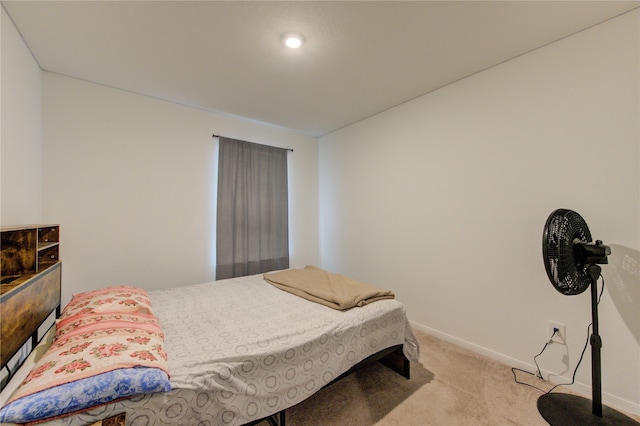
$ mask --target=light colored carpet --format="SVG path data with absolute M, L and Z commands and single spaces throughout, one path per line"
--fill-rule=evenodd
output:
M 515 383 L 511 367 L 421 332 L 415 331 L 421 346 L 420 362 L 411 364 L 411 380 L 406 379 L 379 363 L 375 363 L 322 390 L 296 406 L 286 410 L 286 426 L 370 426 L 475 425 L 548 425 L 539 413 L 536 404 L 541 392 L 528 386 Z M 541 389 L 547 390 L 553 386 L 525 373 L 517 373 L 518 380 L 531 384 Z M 267 425 L 266 421 L 259 426 Z

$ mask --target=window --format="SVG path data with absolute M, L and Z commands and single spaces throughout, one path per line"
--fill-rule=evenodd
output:
M 288 228 L 287 150 L 228 138 L 219 137 L 219 148 L 216 243 L 216 279 L 223 279 L 289 268 Z

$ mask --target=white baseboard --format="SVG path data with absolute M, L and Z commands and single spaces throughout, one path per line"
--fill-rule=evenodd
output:
M 418 323 L 414 321 L 409 322 L 414 328 L 479 354 L 503 363 L 509 366 L 532 372 L 536 372 L 536 367 L 532 364 L 510 357 L 506 355 L 476 344 L 462 339 Z M 602 400 L 605 405 L 628 414 L 636 415 L 640 415 L 640 405 L 614 395 L 602 391 Z M 591 386 L 577 382 L 570 386 L 571 390 L 590 398 L 592 393 Z M 571 381 L 571 377 L 556 376 L 552 375 L 551 383 L 566 383 Z M 542 370 L 543 376 L 549 376 L 552 372 Z

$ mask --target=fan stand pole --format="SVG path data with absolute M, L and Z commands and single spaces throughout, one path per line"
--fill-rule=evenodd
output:
M 599 334 L 598 313 L 598 303 L 597 280 L 601 274 L 601 269 L 598 265 L 594 264 L 588 267 L 588 271 L 591 278 L 592 320 L 592 333 L 590 337 L 591 352 L 592 358 L 592 412 L 595 416 L 602 417 L 601 373 L 601 352 L 602 342 Z
M 590 343 L 592 347 L 592 390 L 591 413 L 589 413 L 589 400 L 580 396 L 566 393 L 547 393 L 542 395 L 537 402 L 538 409 L 543 418 L 552 426 L 578 425 L 583 426 L 589 425 L 626 426 L 640 426 L 640 422 L 612 408 L 602 406 L 601 389 L 601 350 L 602 344 L 598 327 L 598 303 L 597 280 L 600 276 L 601 268 L 594 264 L 587 267 L 591 280 L 592 316 L 592 333 L 590 337 Z

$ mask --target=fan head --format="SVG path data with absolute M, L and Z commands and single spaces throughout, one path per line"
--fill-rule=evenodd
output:
M 588 265 L 582 253 L 583 245 L 592 241 L 589 229 L 584 219 L 575 211 L 564 209 L 558 209 L 551 213 L 546 222 L 543 235 L 543 259 L 548 277 L 555 289 L 565 295 L 576 295 L 585 291 L 591 285 L 591 279 L 587 269 Z

